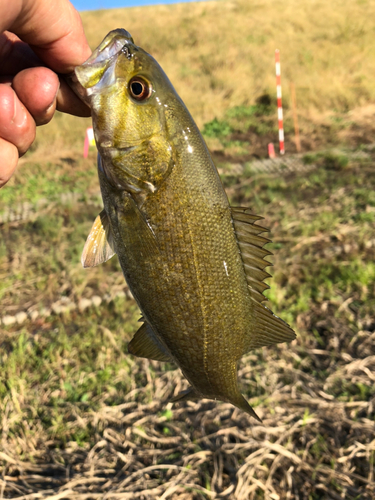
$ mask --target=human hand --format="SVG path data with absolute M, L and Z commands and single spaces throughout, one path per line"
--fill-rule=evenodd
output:
M 83 29 L 79 14 L 68 0 L 0 0 L 0 188 L 8 181 L 15 170 L 19 157 L 25 153 L 35 139 L 36 126 L 48 123 L 52 118 L 56 109 L 79 116 L 90 116 L 90 112 L 63 80 L 59 80 L 58 73 L 69 73 L 78 65 L 83 63 L 91 54 Z

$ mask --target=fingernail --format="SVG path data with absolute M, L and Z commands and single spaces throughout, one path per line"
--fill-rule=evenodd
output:
M 23 125 L 27 118 L 25 107 L 24 107 L 16 96 L 14 96 L 14 114 L 11 123 L 18 127 Z
M 52 110 L 56 107 L 55 106 L 53 101 L 52 104 L 49 105 L 45 111 L 45 114 L 48 116 L 50 114 L 51 110 Z

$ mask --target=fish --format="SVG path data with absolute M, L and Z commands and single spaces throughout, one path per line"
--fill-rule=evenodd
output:
M 176 402 L 206 398 L 230 403 L 260 421 L 258 416 L 239 390 L 238 366 L 242 356 L 251 350 L 281 342 L 291 342 L 295 337 L 294 330 L 262 304 L 265 299 L 263 292 L 268 287 L 263 281 L 270 276 L 264 269 L 271 264 L 264 258 L 271 253 L 263 247 L 270 240 L 262 235 L 268 230 L 257 223 L 261 218 L 244 207 L 231 207 L 214 163 L 196 124 L 161 67 L 151 55 L 135 44 L 130 34 L 125 29 L 115 29 L 109 33 L 85 63 L 75 68 L 76 91 L 91 109 L 93 126 L 98 153 L 98 174 L 104 207 L 96 219 L 83 249 L 82 263 L 85 268 L 101 264 L 117 254 L 125 279 L 142 315 L 142 324 L 128 345 L 128 352 L 133 355 L 159 361 L 175 362 L 191 386 L 170 400 Z

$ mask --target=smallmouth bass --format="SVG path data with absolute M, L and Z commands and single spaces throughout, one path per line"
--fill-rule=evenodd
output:
M 95 221 L 84 248 L 82 259 L 84 267 L 96 266 L 117 254 L 127 283 L 142 313 L 143 323 L 128 346 L 129 354 L 161 361 L 175 361 L 192 386 L 175 397 L 172 402 L 205 397 L 229 402 L 260 420 L 239 390 L 237 376 L 238 363 L 242 356 L 252 349 L 295 339 L 295 334 L 291 328 L 262 304 L 264 289 L 269 287 L 262 282 L 269 274 L 264 270 L 270 263 L 264 259 L 270 253 L 262 247 L 269 241 L 261 235 L 266 229 L 256 223 L 260 218 L 245 208 L 231 208 L 214 164 L 204 141 L 195 123 L 160 66 L 152 57 L 134 43 L 130 33 L 120 28 L 109 33 L 87 61 L 74 70 L 78 81 L 76 91 L 91 107 L 94 131 L 98 152 L 98 172 L 104 208 Z

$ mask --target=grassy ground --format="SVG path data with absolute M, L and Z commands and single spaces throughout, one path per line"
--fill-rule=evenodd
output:
M 291 345 L 259 350 L 243 358 L 239 375 L 243 391 L 264 421 L 262 426 L 229 405 L 206 401 L 176 405 L 167 404 L 168 399 L 187 384 L 173 366 L 133 358 L 126 354 L 126 343 L 137 328 L 138 312 L 134 302 L 125 295 L 109 301 L 108 305 L 39 316 L 20 325 L 1 326 L 1 448 L 2 494 L 4 498 L 57 498 L 61 499 L 122 498 L 268 498 L 272 499 L 373 498 L 375 491 L 373 468 L 375 449 L 374 402 L 375 278 L 375 184 L 372 172 L 375 153 L 370 147 L 356 151 L 340 150 L 307 155 L 303 161 L 317 165 L 308 173 L 264 174 L 251 172 L 251 163 L 220 169 L 232 204 L 251 205 L 255 213 L 263 214 L 272 231 L 275 271 L 268 294 L 273 310 L 295 327 L 299 337 Z M 115 258 L 99 268 L 83 271 L 78 260 L 82 245 L 98 208 L 82 201 L 67 206 L 56 199 L 45 212 L 31 222 L 4 224 L 0 260 L 2 313 L 14 314 L 19 310 L 40 311 L 64 297 L 71 302 L 127 289 Z M 66 171 L 67 180 L 76 176 L 76 170 Z
M 375 15 L 375 3 L 368 0 L 334 0 L 327 2 L 320 0 L 288 0 L 284 2 L 236 0 L 230 1 L 218 1 L 86 12 L 82 14 L 84 25 L 90 44 L 94 49 L 111 28 L 123 27 L 130 31 L 136 42 L 152 54 L 163 67 L 200 127 L 214 119 L 222 120 L 228 109 L 238 106 L 243 107 L 253 106 L 261 96 L 268 96 L 274 106 L 276 97 L 275 82 L 274 51 L 278 48 L 281 54 L 283 98 L 286 127 L 292 129 L 292 117 L 290 83 L 295 84 L 297 102 L 304 151 L 338 142 L 337 134 L 353 136 L 364 133 L 362 123 L 373 136 L 374 130 L 373 109 L 368 112 L 368 105 L 375 102 L 373 53 L 375 49 L 372 21 Z M 82 147 L 82 137 L 89 121 L 58 115 L 52 124 L 39 130 L 34 148 L 35 154 L 55 160 L 57 154 L 68 157 L 73 147 Z M 268 134 L 268 140 L 277 141 L 277 121 L 272 126 L 262 130 L 263 135 Z M 295 149 L 288 133 L 287 146 L 289 152 Z M 250 136 L 252 142 L 259 142 L 257 134 Z M 267 154 L 263 146 L 261 154 Z
M 292 344 L 257 350 L 243 358 L 239 372 L 242 389 L 263 420 L 262 425 L 227 404 L 206 401 L 171 405 L 167 401 L 187 384 L 173 365 L 132 358 L 127 352 L 127 343 L 138 327 L 139 312 L 128 291 L 116 258 L 96 269 L 82 270 L 79 255 L 96 214 L 100 212 L 94 150 L 86 161 L 81 158 L 83 132 L 89 122 L 59 115 L 51 126 L 41 128 L 35 145 L 8 186 L 0 192 L 0 291 L 0 317 L 16 318 L 0 324 L 0 497 L 26 500 L 153 499 L 265 499 L 269 500 L 374 499 L 375 421 L 374 400 L 375 346 L 375 190 L 374 163 L 372 66 L 368 61 L 372 51 L 371 2 L 341 3 L 309 2 L 303 5 L 292 0 L 279 6 L 266 0 L 256 5 L 245 2 L 216 2 L 85 13 L 84 22 L 94 47 L 109 29 L 122 25 L 161 62 L 197 119 L 216 161 L 232 205 L 250 206 L 271 230 L 274 271 L 268 296 L 272 309 L 295 328 L 298 336 Z M 261 172 L 252 160 L 265 154 L 267 142 L 276 140 L 275 104 L 273 98 L 273 50 L 280 47 L 286 82 L 294 79 L 301 108 L 303 154 L 297 161 L 306 167 L 291 171 L 281 166 L 275 173 Z M 36 208 L 30 217 L 9 223 L 9 213 L 25 202 Z M 290 116 L 286 113 L 287 152 L 293 151 Z
M 277 47 L 281 54 L 285 106 L 290 104 L 290 81 L 295 83 L 300 110 L 306 112 L 334 110 L 344 112 L 375 99 L 373 82 L 375 71 L 373 63 L 374 40 L 372 19 L 375 15 L 375 4 L 370 1 L 333 0 L 328 3 L 321 0 L 274 2 L 270 0 L 253 1 L 235 0 L 205 2 L 145 8 L 120 9 L 84 13 L 83 20 L 90 41 L 95 47 L 112 27 L 125 27 L 133 36 L 135 41 L 155 56 L 168 75 L 200 126 L 216 117 L 221 118 L 227 109 L 234 106 L 254 104 L 256 99 L 265 93 L 275 97 L 274 52 Z

